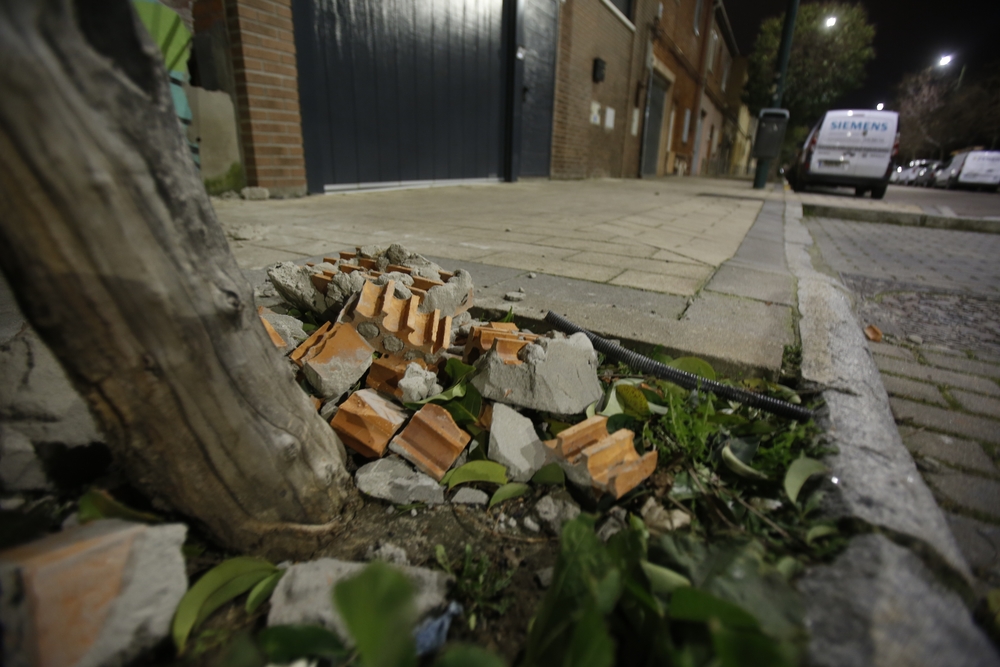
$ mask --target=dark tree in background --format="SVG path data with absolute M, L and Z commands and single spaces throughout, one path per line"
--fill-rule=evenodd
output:
M 957 150 L 979 146 L 994 149 L 1000 144 L 1000 61 L 977 72 L 956 72 L 933 67 L 905 76 L 897 88 L 894 107 L 899 111 L 901 128 L 900 153 L 904 160 L 919 158 L 943 158 Z
M 782 106 L 790 112 L 790 125 L 794 127 L 810 126 L 843 95 L 860 87 L 864 81 L 866 65 L 876 56 L 872 44 L 876 30 L 868 21 L 867 13 L 862 6 L 835 2 L 801 5 L 795 26 Z M 743 98 L 754 114 L 771 104 L 774 72 L 784 18 L 784 14 L 764 20 L 749 61 L 748 79 Z M 825 27 L 827 17 L 837 18 L 835 26 Z

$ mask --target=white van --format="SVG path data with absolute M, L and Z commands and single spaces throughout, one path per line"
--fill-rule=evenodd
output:
M 899 149 L 898 114 L 892 111 L 858 110 L 832 110 L 826 112 L 810 133 L 789 171 L 789 181 L 792 188 L 799 191 L 811 185 L 841 186 L 854 187 L 857 197 L 870 191 L 874 199 L 881 199 L 885 194 L 892 169 L 892 162 Z
M 981 188 L 995 190 L 1000 186 L 1000 151 L 970 151 L 956 155 L 943 165 L 937 173 L 933 184 L 938 187 L 946 187 L 950 189 L 958 187 L 973 188 Z

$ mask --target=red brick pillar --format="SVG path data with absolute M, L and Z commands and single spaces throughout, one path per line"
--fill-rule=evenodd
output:
M 306 178 L 297 79 L 297 70 L 291 6 L 291 0 L 224 0 L 232 52 L 239 122 L 239 130 L 248 185 L 266 187 L 275 195 L 305 194 Z

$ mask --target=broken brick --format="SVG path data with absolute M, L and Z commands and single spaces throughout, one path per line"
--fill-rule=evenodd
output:
M 439 481 L 458 458 L 471 439 L 471 435 L 461 429 L 456 423 L 449 412 L 439 405 L 427 404 L 416 413 L 402 432 L 391 441 L 390 449 L 408 460 L 423 472 Z
M 553 458 L 560 462 L 571 481 L 582 486 L 589 484 L 598 490 L 619 498 L 650 476 L 656 468 L 658 454 L 654 451 L 640 456 L 633 445 L 634 433 L 629 429 L 621 429 L 611 434 L 607 432 L 607 418 L 599 415 L 590 418 L 559 433 L 555 439 L 545 442 Z
M 330 424 L 346 446 L 368 458 L 378 458 L 383 455 L 391 439 L 407 419 L 407 411 L 370 389 L 364 389 L 354 393 L 342 404 Z
M 356 301 L 346 309 L 341 317 L 356 328 L 369 324 L 377 328 L 367 339 L 375 349 L 389 355 L 402 353 L 404 349 L 430 356 L 450 346 L 451 337 L 451 316 L 442 317 L 439 310 L 428 313 L 419 313 L 420 297 L 415 295 L 408 299 L 399 299 L 394 295 L 395 281 L 390 280 L 382 287 L 366 281 Z
M 351 325 L 337 324 L 318 343 L 303 356 L 303 373 L 310 384 L 323 398 L 336 397 L 349 390 L 371 366 L 374 349 Z
M 270 322 L 262 316 L 259 316 L 264 328 L 273 344 L 278 348 L 283 349 L 287 348 L 288 344 L 274 328 Z
M 327 335 L 332 326 L 331 322 L 326 322 L 317 329 L 291 353 L 290 359 L 298 365 L 302 366 L 304 357 Z
M 368 374 L 366 382 L 367 387 L 377 390 L 384 394 L 393 396 L 398 399 L 403 393 L 399 386 L 399 381 L 404 377 L 407 367 L 412 363 L 417 363 L 421 368 L 428 369 L 428 364 L 420 359 L 408 360 L 396 355 L 381 357 L 373 362 Z M 431 370 L 437 371 L 431 366 Z
M 504 363 L 510 365 L 524 363 L 517 357 L 520 350 L 536 340 L 538 336 L 534 334 L 520 333 L 515 323 L 493 322 L 487 326 L 473 327 L 466 342 L 463 359 L 467 363 L 473 363 L 481 356 L 492 349 L 496 349 L 497 353 Z

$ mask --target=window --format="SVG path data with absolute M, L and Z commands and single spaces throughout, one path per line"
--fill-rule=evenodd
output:
M 703 0 L 696 0 L 694 16 L 694 25 L 693 27 L 695 35 L 700 35 L 700 26 L 703 8 Z
M 714 29 L 711 33 L 708 58 L 707 69 L 708 72 L 713 72 L 718 48 L 718 34 Z
M 690 125 L 691 113 L 691 109 L 689 108 L 685 110 L 683 127 L 682 136 L 682 143 L 687 143 L 689 138 Z
M 632 4 L 632 0 L 608 0 L 613 5 L 627 18 L 631 20 L 632 19 L 631 12 Z

